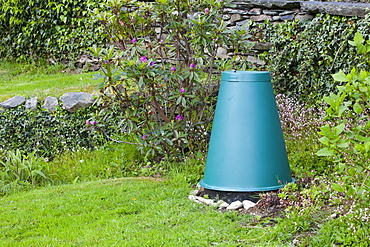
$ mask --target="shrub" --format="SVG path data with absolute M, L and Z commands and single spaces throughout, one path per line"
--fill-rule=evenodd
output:
M 37 155 L 52 159 L 57 155 L 64 152 L 66 149 L 71 150 L 76 150 L 83 147 L 91 149 L 107 141 L 105 137 L 86 124 L 86 121 L 95 110 L 94 108 L 80 110 L 72 114 L 59 108 L 52 112 L 43 109 L 39 109 L 34 112 L 30 110 L 25 110 L 23 106 L 3 111 L 0 116 L 0 148 L 6 150 L 21 150 L 22 154 L 33 153 Z M 106 131 L 110 133 L 111 129 Z
M 95 47 L 91 49 L 95 56 L 101 58 L 104 82 L 100 85 L 105 107 L 113 109 L 117 116 L 112 117 L 120 121 L 125 132 L 135 132 L 141 143 L 140 147 L 143 153 L 160 159 L 164 157 L 173 157 L 182 158 L 184 153 L 192 154 L 197 150 L 204 151 L 207 145 L 206 131 L 210 128 L 215 105 L 219 81 L 219 72 L 223 70 L 238 69 L 246 70 L 247 62 L 242 66 L 236 53 L 247 51 L 252 45 L 247 40 L 249 36 L 245 27 L 228 30 L 222 19 L 222 10 L 227 3 L 223 1 L 203 1 L 159 0 L 154 3 L 146 3 L 135 1 L 109 1 L 109 11 L 101 12 L 97 10 L 96 15 L 103 24 L 105 29 L 110 36 L 113 47 L 106 49 Z M 235 54 L 234 59 L 222 59 L 217 57 L 217 49 L 225 47 Z
M 333 75 L 334 80 L 345 83 L 345 85 L 337 87 L 338 93 L 332 93 L 323 99 L 327 105 L 325 109 L 326 113 L 326 119 L 329 123 L 321 127 L 321 135 L 320 142 L 326 146 L 317 152 L 318 155 L 325 156 L 335 163 L 337 168 L 337 172 L 341 175 L 341 179 L 332 185 L 333 189 L 345 193 L 350 197 L 354 197 L 358 199 L 363 199 L 364 191 L 368 191 L 370 186 L 370 169 L 369 165 L 370 153 L 370 110 L 370 72 L 353 68 L 351 72 L 347 74 L 342 71 Z M 349 42 L 349 44 L 357 47 L 358 54 L 364 61 L 369 62 L 370 48 L 370 41 L 365 42 L 363 37 L 360 33 L 356 33 L 354 40 Z

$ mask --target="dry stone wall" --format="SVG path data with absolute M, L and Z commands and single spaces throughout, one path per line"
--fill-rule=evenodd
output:
M 56 107 L 60 105 L 61 101 L 61 107 L 65 110 L 69 112 L 74 112 L 81 108 L 86 108 L 92 105 L 94 101 L 94 97 L 92 94 L 84 92 L 70 92 L 62 95 L 59 100 L 55 97 L 47 96 L 44 101 L 43 108 L 49 111 L 54 111 Z M 37 97 L 32 97 L 27 99 L 22 96 L 15 96 L 3 102 L 0 102 L 0 111 L 2 107 L 4 109 L 9 109 L 17 107 L 24 104 L 25 109 L 37 110 L 38 104 L 39 103 Z
M 223 19 L 227 24 L 229 28 L 243 28 L 243 25 L 253 21 L 259 23 L 266 21 L 274 23 L 284 22 L 297 20 L 300 21 L 310 21 L 319 13 L 341 16 L 354 16 L 362 18 L 370 13 L 370 4 L 360 3 L 327 2 L 309 1 L 293 1 L 271 0 L 264 0 L 250 1 L 233 1 L 228 7 L 224 9 Z M 248 62 L 257 65 L 263 65 L 265 62 L 259 59 L 258 54 L 271 48 L 272 44 L 268 43 L 256 43 L 253 48 L 252 52 L 248 54 L 244 54 Z M 221 47 L 218 51 L 218 56 L 223 58 L 233 56 L 229 54 L 227 48 Z

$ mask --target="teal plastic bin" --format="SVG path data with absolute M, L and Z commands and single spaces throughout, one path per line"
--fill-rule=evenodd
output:
M 224 71 L 222 75 L 210 141 L 204 177 L 200 182 L 201 186 L 209 190 L 233 192 L 252 192 L 278 190 L 286 184 L 294 181 L 291 174 L 282 131 L 277 109 L 269 72 L 253 71 Z

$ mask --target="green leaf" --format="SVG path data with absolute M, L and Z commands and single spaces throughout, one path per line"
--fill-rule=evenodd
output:
M 317 152 L 316 151 L 316 155 L 321 156 L 331 156 L 335 155 L 335 152 L 331 150 L 329 150 L 329 149 L 325 147 L 325 148 L 322 149 Z
M 183 107 L 186 107 L 186 101 L 184 97 L 182 97 L 182 102 L 181 102 Z
M 177 99 L 176 104 L 177 105 L 179 105 L 182 101 L 182 96 L 181 96 Z
M 364 39 L 363 38 L 362 34 L 358 32 L 357 31 L 354 37 L 354 42 L 357 44 L 362 44 Z
M 330 139 L 329 138 L 325 136 L 325 137 L 320 138 L 319 141 L 325 145 L 329 145 L 330 143 Z
M 326 126 L 323 126 L 319 129 L 322 131 L 318 133 L 320 134 L 327 137 L 331 138 L 335 137 L 334 133 L 333 132 L 328 124 L 324 125 Z
M 336 145 L 340 148 L 345 148 L 349 147 L 349 142 L 343 142 Z
M 336 136 L 341 134 L 343 131 L 345 127 L 345 124 L 343 123 L 339 125 L 334 127 L 334 135 L 336 135 Z
M 360 104 L 356 102 L 353 106 L 353 110 L 354 110 L 356 114 L 360 114 L 363 110 L 363 109 Z
M 345 188 L 342 186 L 336 183 L 333 183 L 331 186 L 332 189 L 339 192 L 345 192 Z
M 342 71 L 341 71 L 337 73 L 332 75 L 333 79 L 336 81 L 344 82 L 348 82 L 349 80 L 346 74 Z
M 352 167 L 351 166 L 348 170 L 348 174 L 351 176 L 355 176 L 356 172 L 354 168 Z

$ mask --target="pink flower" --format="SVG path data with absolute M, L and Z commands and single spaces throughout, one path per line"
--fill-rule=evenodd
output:
M 149 136 L 144 134 L 142 137 L 144 139 L 145 139 Z
M 89 120 L 86 120 L 86 125 L 90 125 L 91 124 Z
M 196 66 L 196 64 L 190 64 L 190 68 L 195 68 Z
M 178 121 L 180 121 L 184 119 L 181 115 L 177 115 L 175 119 Z
M 180 90 L 180 93 L 184 93 L 185 91 L 186 90 L 182 87 Z
M 147 56 L 144 56 L 140 58 L 140 62 L 143 63 L 149 62 L 148 61 L 146 57 Z
M 205 11 L 205 13 L 209 13 L 209 8 L 207 8 L 203 11 Z
M 131 41 L 132 43 L 136 43 L 137 41 L 134 37 Z
M 170 70 L 172 71 L 176 71 L 176 67 L 172 66 Z

